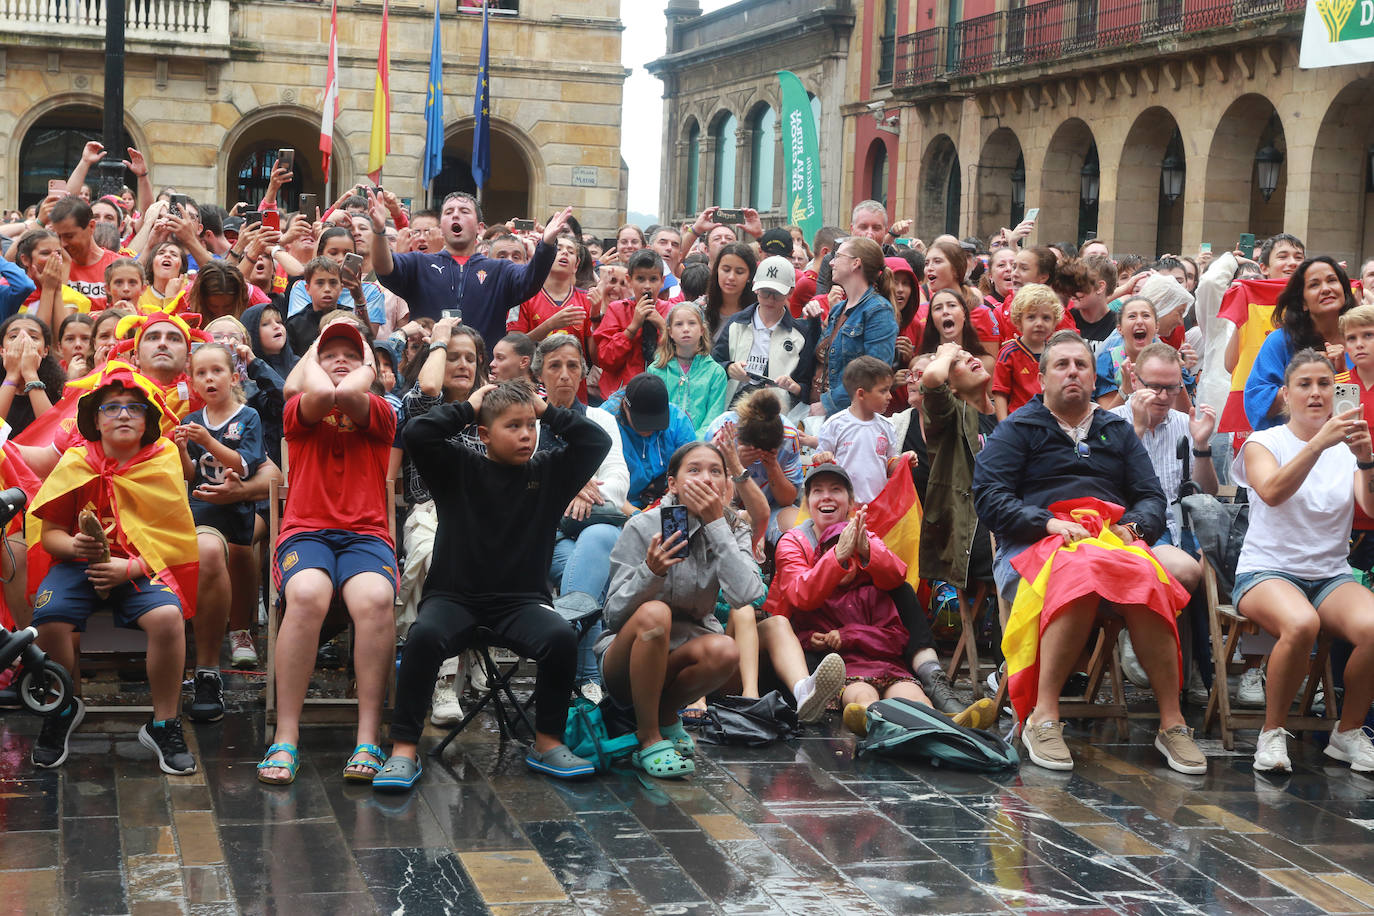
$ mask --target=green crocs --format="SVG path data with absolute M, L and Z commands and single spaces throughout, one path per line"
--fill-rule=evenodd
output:
M 684 757 L 691 757 L 695 754 L 696 746 L 694 738 L 686 731 L 683 720 L 679 719 L 672 724 L 660 727 L 660 733 L 666 739 L 671 740 L 677 752 Z
M 695 765 L 692 760 L 681 755 L 670 740 L 665 739 L 633 753 L 631 758 L 633 765 L 652 777 L 665 779 L 685 777 L 695 772 Z

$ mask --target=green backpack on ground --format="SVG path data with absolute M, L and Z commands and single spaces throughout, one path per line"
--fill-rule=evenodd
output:
M 934 766 L 977 772 L 990 772 L 1019 767 L 1018 752 L 997 734 L 962 727 L 928 705 L 901 698 L 890 698 L 875 702 L 867 708 L 867 736 L 859 742 L 858 753 L 862 755 L 873 752 L 925 761 Z
M 570 707 L 563 742 L 576 755 L 593 763 L 598 773 L 607 771 L 616 760 L 629 758 L 638 748 L 638 737 L 634 731 L 610 738 L 601 707 L 579 694 Z

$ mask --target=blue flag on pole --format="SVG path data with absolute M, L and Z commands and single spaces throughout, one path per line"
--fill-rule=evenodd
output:
M 483 13 L 482 42 L 477 77 L 474 110 L 475 121 L 471 170 L 476 187 L 479 191 L 483 188 L 486 179 L 490 173 L 490 127 L 489 123 L 490 105 L 488 79 L 488 8 L 484 3 Z
M 443 84 L 442 73 L 442 47 L 439 12 L 440 0 L 436 0 L 431 53 L 425 110 L 426 132 L 422 178 L 426 189 L 442 169 L 442 153 L 444 145 Z

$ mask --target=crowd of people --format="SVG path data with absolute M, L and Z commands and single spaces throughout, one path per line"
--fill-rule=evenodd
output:
M 29 491 L 30 508 L 6 533 L 3 599 L 10 622 L 37 627 L 40 647 L 79 676 L 80 635 L 97 609 L 145 633 L 154 713 L 138 734 L 168 774 L 196 768 L 181 725 L 225 716 L 221 663 L 259 668 L 259 576 L 267 565 L 283 601 L 273 661 L 278 721 L 257 775 L 263 783 L 290 784 L 300 763 L 300 717 L 331 606 L 347 610 L 358 699 L 356 744 L 342 778 L 406 792 L 420 779 L 422 731 L 461 720 L 465 683 L 486 677 L 471 652 L 477 643 L 508 648 L 536 663 L 535 736 L 525 760 L 538 773 L 573 779 L 595 771 L 563 741 L 572 697 L 617 704 L 635 718 L 634 766 L 661 779 L 692 774 L 696 740 L 685 726 L 716 693 L 754 696 L 775 685 L 808 724 L 832 710 L 863 735 L 870 704 L 891 696 L 928 704 L 967 728 L 996 727 L 994 703 L 961 701 L 943 667 L 931 623 L 940 609 L 989 585 L 988 619 L 1006 657 L 1002 670 L 1030 762 L 1071 770 L 1058 704 L 1097 621 L 1120 617 L 1126 667 L 1158 700 L 1157 749 L 1181 773 L 1207 770 L 1180 706 L 1206 696 L 1206 640 L 1184 659 L 1177 630 L 1202 577 L 1197 548 L 1173 506 L 1185 481 L 1208 493 L 1232 479 L 1254 497 L 1233 600 L 1278 641 L 1266 667 L 1256 769 L 1289 769 L 1284 722 L 1320 627 L 1349 643 L 1342 714 L 1325 752 L 1361 771 L 1374 770 L 1374 748 L 1362 728 L 1374 691 L 1374 598 L 1350 573 L 1374 564 L 1360 534 L 1374 527 L 1369 419 L 1374 411 L 1374 259 L 1352 285 L 1344 265 L 1281 233 L 1254 250 L 1152 258 L 1112 251 L 1103 240 L 1034 246 L 1030 221 L 985 238 L 918 240 L 876 200 L 857 204 L 846 227 L 766 227 L 754 209 L 730 226 L 710 207 L 685 226 L 621 226 L 610 240 L 584 232 L 570 208 L 539 221 L 488 222 L 477 198 L 460 192 L 414 212 L 381 187 L 352 186 L 326 209 L 288 213 L 281 192 L 294 176 L 279 162 L 263 199 L 225 209 L 152 184 L 144 157 L 127 151 L 138 188 L 93 199 L 85 175 L 106 153 L 92 142 L 65 186 L 0 226 L 2 483 Z M 919 551 L 894 548 L 874 526 L 875 508 L 898 483 L 916 490 L 922 520 Z M 86 710 L 79 696 L 45 722 L 31 753 L 36 766 L 60 766 Z M 1208 382 L 1243 395 L 1242 425 L 1221 424 Z M 1271 291 L 1273 312 L 1261 305 L 1220 306 L 1230 289 Z M 389 752 L 383 748 L 384 693 L 400 652 Z M 268 532 L 271 482 L 288 484 L 278 530 Z M 182 698 L 189 621 L 194 656 L 191 696 Z M 1332 414 L 1339 384 L 1359 392 Z

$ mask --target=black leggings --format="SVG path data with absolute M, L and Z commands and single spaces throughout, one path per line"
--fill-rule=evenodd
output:
M 450 597 L 437 595 L 424 598 L 407 636 L 397 680 L 397 698 L 391 726 L 392 740 L 418 744 L 431 702 L 436 678 L 443 662 L 470 647 L 480 626 L 492 631 L 487 644 L 508 648 L 536 662 L 537 672 L 534 694 L 536 730 L 559 738 L 563 735 L 576 672 L 577 637 L 571 625 L 544 603 L 513 597 L 508 603 L 485 603 L 480 614 Z
M 909 662 L 911 657 L 917 652 L 925 648 L 933 648 L 935 644 L 934 637 L 924 610 L 921 606 L 915 591 L 908 581 L 889 592 L 901 621 L 909 633 L 909 638 L 905 654 L 905 661 Z

